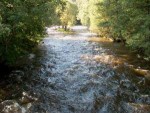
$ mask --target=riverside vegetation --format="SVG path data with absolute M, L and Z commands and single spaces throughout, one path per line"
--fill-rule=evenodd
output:
M 28 53 L 31 48 L 38 44 L 38 43 L 41 38 L 45 33 L 45 27 L 51 25 L 62 25 L 65 30 L 67 29 L 67 26 L 71 26 L 76 24 L 77 20 L 81 20 L 81 24 L 88 26 L 91 31 L 96 32 L 101 36 L 111 38 L 115 41 L 121 41 L 135 51 L 141 53 L 141 57 L 143 57 L 149 61 L 150 55 L 150 4 L 149 0 L 131 0 L 133 1 L 127 0 L 67 0 L 44 0 L 46 1 L 40 0 L 37 1 L 33 0 L 1 0 L 0 3 L 0 63 L 5 63 L 11 65 L 13 65 L 18 58 L 23 55 Z

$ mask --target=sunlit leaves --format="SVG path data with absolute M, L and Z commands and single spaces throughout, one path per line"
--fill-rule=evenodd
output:
M 60 19 L 60 21 L 61 25 L 66 26 L 71 26 L 75 24 L 76 22 L 77 8 L 76 4 L 66 1 L 62 2 L 56 9 L 56 11 Z
M 89 5 L 89 0 L 76 0 L 76 1 L 78 8 L 78 13 L 77 17 L 81 22 L 83 25 L 89 25 L 90 24 L 89 11 L 88 9 Z

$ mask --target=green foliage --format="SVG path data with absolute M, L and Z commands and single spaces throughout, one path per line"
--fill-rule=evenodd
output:
M 106 37 L 113 38 L 115 42 L 116 40 L 120 40 L 125 43 L 129 46 L 134 50 L 138 52 L 140 52 L 149 57 L 150 57 L 150 1 L 148 0 L 76 0 L 76 1 L 78 8 L 78 19 L 80 19 L 82 24 L 85 25 L 89 26 L 90 30 L 95 32 L 99 32 L 100 35 Z
M 119 39 L 122 41 L 126 40 L 126 44 L 136 51 L 142 53 L 148 57 L 150 57 L 150 1 L 148 0 L 88 0 L 43 0 L 1 0 L 0 3 L 0 63 L 5 62 L 9 64 L 13 64 L 16 60 L 20 56 L 25 54 L 33 48 L 45 34 L 45 27 L 53 24 L 65 26 L 64 27 L 66 31 L 67 26 L 71 26 L 75 24 L 77 19 L 80 20 L 83 25 L 89 26 L 90 30 L 96 32 L 100 33 L 100 35 L 107 37 L 113 38 L 114 40 Z
M 0 62 L 4 62 L 8 64 L 12 64 L 15 63 L 16 59 L 22 55 L 28 52 L 33 47 L 37 44 L 37 40 L 45 34 L 45 26 L 52 24 L 52 14 L 54 15 L 53 11 L 56 3 L 54 1 L 48 0 L 42 1 L 44 0 L 1 0 L 0 3 Z
M 59 16 L 61 25 L 65 27 L 65 30 L 68 25 L 69 27 L 73 25 L 75 25 L 77 19 L 76 18 L 77 12 L 77 8 L 76 4 L 75 4 L 71 2 L 67 1 L 63 0 L 65 1 L 61 1 L 60 5 L 58 5 L 57 9 L 56 7 L 56 12 L 58 15 Z
M 150 10 L 149 5 L 150 7 L 150 2 L 148 0 L 145 0 L 141 1 L 134 1 L 134 4 L 132 1 L 130 5 L 133 7 L 129 8 L 130 16 L 130 21 L 128 22 L 129 24 L 134 26 L 130 32 L 130 38 L 128 42 L 129 46 L 136 48 L 134 49 L 141 52 L 148 56 L 150 56 L 150 45 L 149 47 L 150 43 Z M 134 41 L 131 41 L 132 40 Z
M 99 13 L 97 4 L 101 1 L 98 0 L 76 0 L 76 1 L 78 8 L 78 14 L 77 16 L 80 21 L 81 19 L 81 23 L 84 25 L 89 26 L 89 28 L 90 30 L 95 32 L 99 32 L 99 28 L 98 24 L 99 26 L 100 17 L 100 13 Z
M 90 24 L 90 30 L 96 32 L 100 31 L 99 30 L 99 26 L 97 25 L 99 25 L 100 17 L 100 12 L 99 14 L 97 5 L 99 2 L 99 0 L 89 0 L 89 7 L 88 8 L 89 12 Z
M 80 22 L 84 25 L 85 25 L 89 26 L 90 22 L 89 13 L 88 6 L 89 8 L 89 0 L 76 0 L 76 3 L 78 7 L 78 13 L 77 18 L 82 21 Z
M 107 37 L 110 37 L 114 39 L 114 40 L 117 39 L 126 40 L 127 44 L 134 50 L 138 52 L 142 53 L 148 57 L 150 57 L 150 14 L 150 1 L 148 0 L 107 0 L 103 0 L 99 3 L 98 8 L 99 6 L 99 13 L 101 13 L 101 20 L 99 25 L 100 29 L 104 29 L 106 30 L 101 30 L 101 33 Z

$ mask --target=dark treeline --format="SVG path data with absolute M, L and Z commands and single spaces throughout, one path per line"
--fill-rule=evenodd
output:
M 38 44 L 38 43 L 45 33 L 45 27 L 51 25 L 62 25 L 64 29 L 73 25 L 75 25 L 77 20 L 80 20 L 82 24 L 88 26 L 91 31 L 99 33 L 103 37 L 111 38 L 115 41 L 119 40 L 131 48 L 135 51 L 141 53 L 145 58 L 150 59 L 150 0 L 43 0 L 1 0 L 0 3 L 0 63 L 14 64 L 17 59 L 21 56 L 27 54 L 34 46 Z

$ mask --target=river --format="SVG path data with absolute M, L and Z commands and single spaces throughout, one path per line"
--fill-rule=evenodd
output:
M 64 34 L 57 31 L 53 28 L 48 28 L 47 30 L 48 34 L 39 45 L 37 49 L 31 54 L 29 56 L 27 60 L 21 62 L 26 64 L 22 68 L 14 71 L 10 74 L 10 78 L 7 78 L 8 84 L 5 86 L 0 89 L 1 97 L 2 97 L 0 107 L 0 112 L 5 113 L 150 113 L 150 84 L 149 80 L 141 75 L 136 71 L 141 69 L 145 70 L 149 70 L 149 64 L 143 60 L 139 59 L 134 53 L 130 52 L 127 48 L 120 44 L 113 44 L 110 40 L 106 39 L 101 39 L 95 36 L 97 35 L 89 32 L 86 27 L 82 26 L 76 26 L 72 28 L 75 33 L 71 34 Z M 1 96 L 1 95 L 7 95 L 6 97 Z

